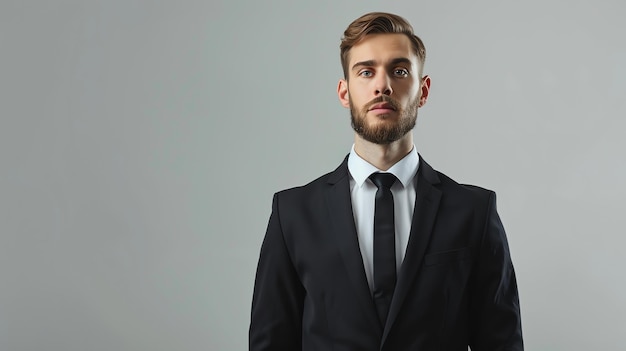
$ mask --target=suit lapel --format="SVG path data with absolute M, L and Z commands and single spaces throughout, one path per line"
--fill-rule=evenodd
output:
M 329 213 L 328 214 L 333 230 L 332 236 L 340 252 L 351 282 L 353 286 L 356 299 L 361 303 L 373 324 L 372 328 L 381 328 L 375 305 L 371 296 L 364 268 L 353 217 L 349 184 L 349 180 L 346 157 L 343 163 L 333 172 L 329 175 L 328 179 L 329 187 L 326 192 L 326 202 Z
M 420 167 L 416 180 L 416 199 L 409 240 L 406 251 L 404 260 L 400 270 L 386 325 L 385 326 L 381 345 L 383 344 L 403 304 L 410 287 L 414 282 L 420 269 L 432 232 L 433 227 L 437 214 L 441 197 L 441 191 L 432 184 L 439 184 L 439 179 L 436 173 L 420 156 Z

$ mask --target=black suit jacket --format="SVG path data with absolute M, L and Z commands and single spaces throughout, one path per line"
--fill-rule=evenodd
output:
M 282 191 L 274 195 L 271 215 L 260 253 L 253 297 L 249 341 L 250 350 L 292 351 L 297 350 L 343 351 L 406 350 L 452 350 L 467 351 L 468 344 L 473 351 L 523 350 L 517 286 L 504 229 L 497 213 L 494 193 L 478 187 L 458 184 L 441 173 L 434 171 L 420 156 L 420 166 L 417 174 L 416 201 L 409 241 L 401 268 L 386 324 L 381 326 L 367 282 L 352 213 L 347 159 L 335 170 L 304 186 Z

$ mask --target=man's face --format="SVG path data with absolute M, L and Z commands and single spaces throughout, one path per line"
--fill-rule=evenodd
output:
M 352 123 L 355 132 L 366 140 L 378 144 L 387 144 L 400 139 L 414 128 L 418 109 L 426 102 L 430 81 L 428 77 L 419 77 L 420 66 L 417 57 L 413 51 L 409 38 L 403 34 L 374 34 L 368 36 L 349 50 L 348 80 L 340 80 L 337 93 L 343 106 L 350 108 Z

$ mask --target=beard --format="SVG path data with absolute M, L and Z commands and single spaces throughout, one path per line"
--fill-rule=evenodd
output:
M 406 109 L 401 109 L 397 101 L 387 96 L 383 95 L 372 100 L 363 107 L 360 111 L 355 108 L 350 100 L 351 125 L 354 131 L 364 139 L 375 144 L 389 144 L 400 139 L 414 128 L 416 122 L 419 103 L 419 98 L 416 98 L 410 102 Z M 375 104 L 384 102 L 391 105 L 399 114 L 399 118 L 397 122 L 387 121 L 373 125 L 368 124 L 366 115 L 370 107 Z M 375 118 L 390 119 L 390 115 L 382 114 Z

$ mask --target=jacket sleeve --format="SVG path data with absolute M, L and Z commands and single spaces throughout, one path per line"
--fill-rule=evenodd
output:
M 472 330 L 470 337 L 470 346 L 473 351 L 522 351 L 523 347 L 520 312 L 519 299 L 515 274 L 504 229 L 496 209 L 496 200 L 495 193 L 491 193 L 488 206 L 485 223 L 472 290 L 470 305 L 470 310 Z
M 279 212 L 279 195 L 275 193 L 272 206 L 272 211 L 264 240 L 262 244 L 257 269 L 251 309 L 251 319 L 249 331 L 249 351 L 266 351 L 301 350 L 301 339 L 302 311 L 305 292 L 297 273 L 284 239 Z

